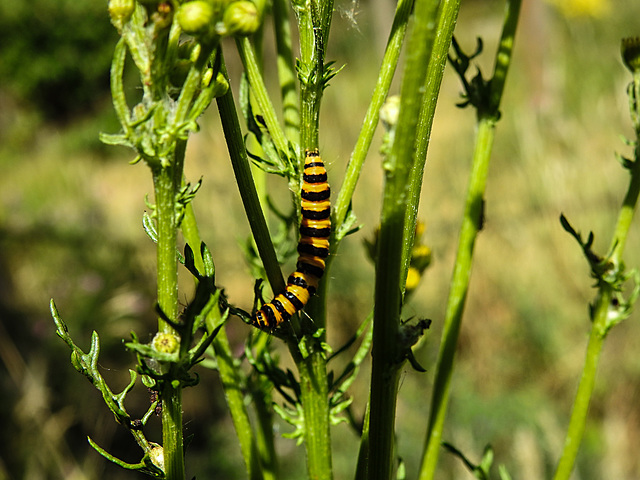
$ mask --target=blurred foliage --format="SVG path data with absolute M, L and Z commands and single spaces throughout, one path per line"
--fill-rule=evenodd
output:
M 114 44 L 118 37 L 109 21 L 105 3 L 101 1 L 51 0 L 11 0 L 0 4 L 0 85 L 21 101 L 30 104 L 51 120 L 69 120 L 75 115 L 86 113 L 102 102 L 109 91 L 109 80 L 108 75 Z

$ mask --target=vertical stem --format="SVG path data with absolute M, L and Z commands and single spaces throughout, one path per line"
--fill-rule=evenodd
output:
M 296 90 L 296 75 L 293 58 L 291 35 L 288 12 L 288 3 L 284 0 L 273 0 L 273 13 L 277 53 L 277 59 L 278 75 L 280 84 L 284 124 L 284 132 L 287 138 L 295 144 L 299 143 L 299 136 L 300 118 L 298 102 L 298 98 Z
M 397 6 L 395 16 L 383 58 L 377 82 L 355 146 L 348 164 L 344 180 L 335 203 L 333 218 L 333 241 L 331 247 L 333 253 L 337 250 L 337 243 L 342 238 L 334 232 L 341 230 L 345 220 L 366 156 L 368 152 L 378 123 L 380 110 L 388 94 L 390 86 L 396 70 L 397 64 L 409 19 L 415 0 L 400 0 Z M 329 264 L 333 257 L 329 256 L 328 260 Z
M 263 472 L 255 434 L 252 429 L 245 401 L 245 397 L 242 387 L 244 380 L 241 372 L 238 368 L 233 357 L 225 329 L 221 327 L 212 343 L 214 349 L 221 382 L 234 427 L 240 444 L 240 448 L 250 480 L 275 480 L 275 472 Z M 185 215 L 181 227 L 185 240 L 193 248 L 196 266 L 201 272 L 203 269 L 203 262 L 198 248 L 201 240 L 191 202 L 186 207 Z M 219 310 L 215 308 L 206 318 L 207 329 L 210 333 L 219 325 Z M 276 457 L 274 449 L 264 455 L 265 461 Z
M 435 21 L 438 3 L 427 0 L 417 0 L 415 6 L 415 15 L 413 23 L 413 31 L 408 44 L 407 59 L 401 91 L 402 95 L 399 117 L 392 149 L 385 163 L 387 169 L 386 173 L 376 267 L 375 302 L 372 357 L 372 379 L 370 397 L 370 414 L 368 468 L 368 479 L 391 479 L 394 455 L 394 437 L 395 411 L 400 368 L 402 361 L 398 336 L 402 301 L 401 288 L 401 267 L 404 244 L 404 225 L 407 210 L 417 208 L 417 204 L 407 204 L 411 195 L 408 190 L 410 172 L 414 165 L 414 147 L 417 122 L 423 99 L 421 88 L 425 78 L 435 32 Z
M 163 391 L 161 392 L 163 405 L 162 413 L 163 435 L 163 444 L 165 473 L 167 480 L 184 480 L 185 476 L 183 446 L 182 417 L 182 408 L 181 395 L 182 389 L 179 385 L 175 388 L 170 382 L 166 382 Z
M 585 362 L 573 407 L 563 451 L 553 480 L 565 480 L 569 478 L 573 469 L 584 433 L 590 400 L 593 392 L 598 362 L 606 335 L 610 327 L 608 323 L 614 293 L 612 285 L 601 281 L 599 285 L 599 291 L 595 303 L 590 335 L 586 355 Z M 622 269 L 622 257 L 640 193 L 640 134 L 640 125 L 636 121 L 640 115 L 639 106 L 637 101 L 640 97 L 640 72 L 634 72 L 633 82 L 629 87 L 632 98 L 631 107 L 631 115 L 636 133 L 636 143 L 633 164 L 630 170 L 631 176 L 630 182 L 620 210 L 610 247 L 611 255 L 610 260 L 616 269 Z
M 470 278 L 473 252 L 482 213 L 483 196 L 485 188 L 491 151 L 494 135 L 494 121 L 485 119 L 479 122 L 472 170 L 468 187 L 463 220 L 461 228 L 452 281 L 446 309 L 441 345 L 438 356 L 424 456 L 419 479 L 424 480 L 434 478 L 442 437 L 442 433 L 450 392 L 450 382 L 453 370 L 454 357 Z
M 300 93 L 300 139 L 301 147 L 307 149 L 317 148 L 319 144 L 319 115 L 324 82 L 324 64 L 325 42 L 328 37 L 333 9 L 333 0 L 306 0 L 302 2 L 294 0 L 293 5 L 298 17 L 300 40 L 299 76 L 301 80 Z M 325 332 L 313 341 L 313 347 L 308 357 L 293 356 L 300 374 L 301 400 L 305 424 L 304 435 L 307 457 L 307 471 L 310 479 L 332 479 L 332 463 L 330 437 L 330 420 L 326 360 L 325 353 L 321 345 L 325 340 Z M 322 328 L 326 323 L 326 311 L 324 307 L 326 299 L 326 287 L 323 281 L 315 298 L 311 299 L 305 310 L 314 321 L 318 328 Z M 302 174 L 302 169 L 300 164 L 300 181 Z
M 612 295 L 611 289 L 607 288 L 599 294 L 587 349 L 585 361 L 573 408 L 562 454 L 554 476 L 554 480 L 567 480 L 571 475 L 584 433 L 589 404 L 594 387 L 597 367 L 604 342 L 607 318 Z
M 172 168 L 158 167 L 153 173 L 158 234 L 157 247 L 157 286 L 158 304 L 167 317 L 173 320 L 177 319 L 178 307 L 177 299 L 178 295 L 176 255 L 177 237 L 175 207 L 175 188 Z M 161 319 L 159 319 L 158 331 L 174 333 L 170 325 Z
M 179 140 L 173 159 L 167 159 L 165 166 L 156 167 L 153 174 L 158 232 L 157 255 L 158 303 L 163 312 L 172 320 L 176 320 L 178 313 L 178 300 L 176 250 L 177 233 L 175 201 L 178 189 L 181 184 L 185 142 Z M 162 413 L 164 458 L 166 478 L 172 480 L 183 480 L 185 476 L 183 448 L 181 386 L 179 382 L 165 382 L 161 393 L 163 405 Z M 175 330 L 166 322 L 159 318 L 159 331 L 176 334 Z
M 470 277 L 475 240 L 482 224 L 483 208 L 483 200 L 492 148 L 495 134 L 495 125 L 499 115 L 499 109 L 508 70 L 511 62 L 513 45 L 522 0 L 507 0 L 502 34 L 496 57 L 494 73 L 490 82 L 491 88 L 488 94 L 486 110 L 478 111 L 478 126 L 473 160 L 452 280 L 446 310 L 441 343 L 437 361 L 430 413 L 419 480 L 430 480 L 434 477 L 439 454 L 450 391 L 450 382 L 453 371 L 455 350 L 459 334 Z M 452 0 L 443 6 L 440 19 L 440 24 L 447 21 L 446 16 L 456 15 L 459 8 L 459 0 Z M 432 117 L 433 112 L 422 111 L 423 116 Z

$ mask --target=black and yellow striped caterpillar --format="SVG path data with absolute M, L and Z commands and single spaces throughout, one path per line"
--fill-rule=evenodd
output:
M 285 291 L 279 294 L 269 303 L 256 312 L 252 319 L 252 323 L 259 328 L 273 329 L 290 318 L 304 307 L 317 288 L 320 279 L 324 273 L 325 261 L 329 253 L 329 238 L 331 229 L 330 214 L 330 188 L 327 182 L 327 172 L 317 149 L 306 151 L 306 155 L 303 175 L 301 211 L 300 239 L 297 248 L 299 255 L 295 271 L 289 276 Z

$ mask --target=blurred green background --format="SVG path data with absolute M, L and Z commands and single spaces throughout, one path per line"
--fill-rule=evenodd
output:
M 106 2 L 16 0 L 0 4 L 0 447 L 0 478 L 57 479 L 136 478 L 110 465 L 87 445 L 86 435 L 125 461 L 138 462 L 139 451 L 124 429 L 118 427 L 95 389 L 71 368 L 66 346 L 56 337 L 48 309 L 49 298 L 54 298 L 77 343 L 87 349 L 92 329 L 99 332 L 103 347 L 100 364 L 114 391 L 124 387 L 133 358 L 121 344 L 133 329 L 144 339 L 154 334 L 155 248 L 140 226 L 146 195 L 152 192 L 151 178 L 145 165 L 128 166 L 132 152 L 99 144 L 98 133 L 118 130 L 108 93 L 110 56 L 117 37 L 107 18 Z M 620 38 L 640 35 L 640 3 L 636 0 L 527 0 L 524 4 L 497 135 L 486 198 L 486 223 L 478 243 L 465 321 L 462 329 L 445 438 L 477 461 L 486 443 L 494 445 L 497 463 L 505 463 L 514 479 L 549 479 L 559 455 L 582 364 L 589 329 L 588 304 L 593 294 L 588 267 L 575 241 L 561 229 L 558 218 L 562 211 L 581 232 L 595 231 L 597 249 L 605 253 L 628 178 L 613 153 L 629 153 L 620 138 L 631 133 L 625 88 L 630 77 L 619 59 Z M 431 140 L 420 213 L 434 260 L 405 314 L 433 318 L 432 329 L 416 354 L 428 372 L 420 375 L 407 367 L 400 391 L 397 422 L 398 452 L 406 462 L 409 479 L 417 473 L 429 408 L 430 391 L 474 139 L 474 112 L 458 109 L 460 83 L 449 67 L 445 76 Z M 372 91 L 394 7 L 388 0 L 338 1 L 327 58 L 345 67 L 326 90 L 322 114 L 321 149 L 336 193 Z M 640 331 L 636 314 L 609 333 L 574 479 L 640 479 Z M 236 304 L 250 308 L 253 285 L 239 245 L 249 234 L 214 108 L 202 117 L 202 131 L 190 139 L 186 172 L 191 181 L 204 180 L 194 204 L 202 234 L 216 260 L 218 281 Z M 331 272 L 329 338 L 334 347 L 342 345 L 372 308 L 373 272 L 362 243 L 373 235 L 377 223 L 382 177 L 377 138 L 355 196 L 354 209 L 364 229 L 343 243 Z M 185 392 L 185 433 L 194 437 L 187 454 L 189 477 L 239 479 L 246 477 L 216 372 L 200 369 L 202 384 Z M 479 35 L 485 42 L 485 52 L 477 61 L 487 77 L 500 31 L 503 1 L 464 0 L 456 32 L 460 45 L 470 54 Z M 334 433 L 336 479 L 352 478 L 358 439 L 342 424 Z M 304 478 L 304 452 L 290 440 L 278 440 L 283 478 Z M 442 452 L 438 479 L 471 478 L 459 461 Z M 352 390 L 356 416 L 363 413 L 368 387 L 366 365 Z M 640 265 L 639 230 L 634 227 L 628 243 L 626 259 L 629 266 Z M 235 318 L 228 327 L 231 340 L 240 353 L 247 328 Z M 150 399 L 141 387 L 130 396 L 129 411 L 143 413 Z M 224 46 L 235 89 L 241 71 L 232 44 Z M 150 439 L 160 441 L 158 420 L 149 429 Z M 267 76 L 275 71 L 267 40 Z M 271 185 L 275 191 L 286 192 L 286 184 L 276 178 Z M 190 279 L 184 274 L 184 304 L 189 298 Z M 278 436 L 290 428 L 280 424 Z

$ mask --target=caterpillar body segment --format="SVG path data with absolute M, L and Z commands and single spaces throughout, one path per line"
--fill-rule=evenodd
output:
M 300 238 L 297 249 L 299 255 L 295 271 L 289 276 L 285 290 L 256 312 L 252 320 L 254 325 L 260 328 L 273 329 L 282 323 L 289 320 L 291 316 L 302 309 L 317 289 L 325 268 L 325 260 L 329 254 L 329 237 L 331 232 L 330 211 L 330 188 L 327 182 L 327 172 L 317 150 L 306 150 L 306 155 L 303 175 L 301 211 Z

